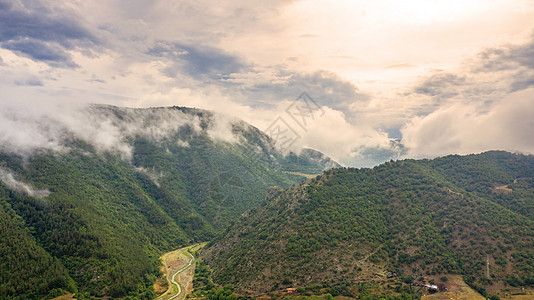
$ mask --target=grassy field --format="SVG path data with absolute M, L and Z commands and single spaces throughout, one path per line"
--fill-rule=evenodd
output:
M 61 296 L 51 299 L 53 300 L 71 300 L 76 299 L 72 293 L 69 293 L 65 294 Z
M 294 175 L 300 176 L 304 177 L 308 179 L 312 179 L 318 176 L 320 174 L 307 174 L 300 172 L 287 171 L 283 171 L 283 173 Z
M 534 299 L 534 294 L 531 294 L 527 295 L 517 295 L 511 296 L 511 298 L 508 299 L 516 300 L 530 300 Z M 509 298 L 500 298 L 503 299 L 507 299 Z
M 483 300 L 486 298 L 481 295 L 469 287 L 463 280 L 461 276 L 455 275 L 449 275 L 449 280 L 446 285 L 448 291 L 444 292 L 440 292 L 435 294 L 425 295 L 420 298 L 423 300 L 448 300 L 452 299 L 463 300 Z

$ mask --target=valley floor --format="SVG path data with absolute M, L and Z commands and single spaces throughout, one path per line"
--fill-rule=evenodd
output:
M 154 286 L 156 292 L 159 296 L 158 299 L 170 300 L 171 299 L 182 300 L 193 290 L 193 284 L 192 284 L 196 261 L 194 257 L 190 252 L 195 251 L 204 246 L 206 244 L 195 244 L 166 253 L 160 258 L 163 264 L 162 269 L 166 275 L 167 285 L 167 289 L 165 292 L 165 284 L 158 279 Z

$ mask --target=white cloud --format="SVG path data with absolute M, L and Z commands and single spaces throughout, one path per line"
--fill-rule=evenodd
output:
M 409 149 L 407 157 L 432 157 L 454 153 L 461 154 L 475 153 L 493 149 L 497 150 L 518 151 L 526 153 L 534 153 L 534 93 L 534 89 L 527 89 L 510 95 L 493 104 L 489 109 L 482 105 L 474 103 L 464 104 L 457 103 L 440 109 L 426 116 L 414 118 L 411 122 L 402 128 L 403 144 Z
M 127 139 L 137 136 L 142 136 L 158 142 L 171 137 L 184 126 L 189 126 L 195 131 L 200 131 L 200 120 L 195 116 L 187 114 L 175 109 L 134 109 L 122 108 L 116 109 L 111 107 L 76 105 L 43 105 L 42 103 L 25 101 L 16 105 L 5 103 L 0 103 L 0 149 L 9 152 L 28 155 L 39 149 L 49 150 L 57 152 L 69 150 L 65 142 L 72 136 L 92 145 L 99 151 L 116 151 L 125 159 L 131 158 L 133 148 Z
M 32 196 L 37 197 L 45 197 L 50 194 L 50 191 L 43 189 L 41 190 L 35 189 L 29 184 L 23 182 L 16 179 L 12 172 L 8 169 L 0 166 L 0 180 L 10 189 L 14 191 Z
M 165 176 L 164 175 L 161 171 L 159 172 L 154 168 L 135 167 L 135 170 L 140 173 L 144 174 L 146 176 L 158 187 L 160 187 L 159 179 L 163 178 Z
M 222 114 L 216 113 L 212 119 L 213 123 L 211 125 L 208 129 L 207 132 L 210 137 L 216 141 L 220 141 L 232 143 L 236 143 L 238 141 L 237 138 L 232 131 L 232 124 L 240 121 L 237 118 Z
M 389 139 L 386 133 L 371 127 L 367 124 L 363 123 L 353 124 L 347 122 L 344 113 L 327 107 L 323 107 L 324 115 L 316 118 L 315 120 L 310 122 L 306 132 L 302 134 L 302 140 L 298 142 L 299 146 L 318 150 L 328 155 L 343 165 L 358 166 L 365 166 L 374 165 L 380 161 L 371 161 L 364 154 L 365 150 L 373 149 L 377 151 L 384 150 L 393 150 Z M 295 127 L 298 131 L 298 127 Z
M 188 1 L 157 0 L 152 2 L 116 0 L 105 2 L 91 0 L 73 3 L 59 2 L 39 4 L 51 8 L 41 16 L 55 24 L 73 23 L 84 34 L 74 42 L 68 34 L 57 36 L 66 56 L 79 67 L 75 69 L 56 68 L 45 60 L 39 61 L 39 52 L 24 58 L 12 50 L 0 49 L 0 140 L 18 149 L 43 147 L 61 151 L 62 143 L 55 138 L 67 126 L 82 138 L 102 149 L 115 149 L 127 155 L 132 150 L 121 141 L 124 134 L 138 134 L 132 128 L 109 121 L 69 115 L 56 107 L 58 103 L 103 103 L 133 107 L 146 107 L 178 105 L 208 109 L 243 119 L 263 130 L 283 112 L 288 103 L 303 91 L 309 92 L 328 112 L 314 130 L 302 135 L 301 145 L 318 149 L 349 165 L 355 165 L 372 149 L 391 149 L 386 132 L 395 131 L 408 122 L 403 131 L 411 135 L 403 141 L 407 146 L 424 148 L 411 150 L 412 155 L 441 152 L 417 141 L 427 134 L 416 124 L 442 122 L 445 132 L 457 132 L 456 124 L 447 124 L 447 119 L 459 118 L 474 109 L 477 117 L 488 113 L 488 109 L 506 109 L 496 105 L 512 90 L 517 91 L 533 84 L 530 60 L 534 7 L 529 0 L 499 1 L 466 0 L 462 1 L 328 1 L 322 0 L 257 2 L 244 0 L 224 2 L 210 0 Z M 504 45 L 510 55 L 499 55 L 498 51 L 488 52 L 497 59 L 490 69 L 479 69 L 481 57 L 474 55 L 497 45 Z M 444 152 L 467 151 L 464 140 L 455 143 L 451 139 Z M 168 45 L 169 50 L 190 49 L 182 53 L 150 53 L 158 45 Z M 228 131 L 216 126 L 211 135 L 230 141 Z M 150 134 L 162 137 L 156 126 L 149 126 Z M 21 102 L 15 113 L 3 108 Z M 91 43 L 78 42 L 85 36 L 90 38 Z M 517 149 L 525 149 L 521 141 L 508 141 L 518 143 Z M 160 120 L 158 127 L 173 126 Z M 62 16 L 68 10 L 77 18 Z M 519 48 L 505 45 L 524 43 Z M 527 136 L 531 130 L 523 128 L 522 132 Z M 32 38 L 40 38 L 31 30 Z

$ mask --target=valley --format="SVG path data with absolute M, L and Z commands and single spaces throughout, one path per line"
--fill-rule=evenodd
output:
M 297 153 L 282 153 L 277 150 L 272 139 L 255 127 L 235 119 L 225 120 L 225 135 L 218 131 L 222 119 L 211 112 L 181 107 L 135 109 L 93 105 L 85 112 L 92 118 L 105 121 L 119 133 L 120 150 L 97 145 L 64 127 L 61 150 L 42 149 L 29 155 L 0 150 L 0 246 L 2 278 L 0 299 L 35 299 L 73 296 L 77 299 L 182 299 L 186 296 L 203 299 L 271 298 L 298 297 L 385 299 L 434 299 L 455 293 L 501 297 L 531 296 L 534 282 L 534 156 L 497 151 L 465 156 L 453 155 L 432 159 L 391 161 L 372 168 L 345 168 L 316 150 L 304 149 Z M 441 283 L 454 289 L 428 296 L 421 287 Z
M 167 300 L 176 299 L 180 300 L 185 298 L 192 290 L 193 286 L 193 276 L 195 269 L 195 259 L 192 253 L 205 246 L 205 243 L 201 243 L 175 250 L 164 254 L 161 258 L 163 264 L 162 269 L 164 269 L 165 278 L 168 288 L 163 294 L 157 296 L 157 299 L 163 299 Z M 165 284 L 160 283 L 158 279 L 155 285 L 155 291 L 161 291 Z
M 0 300 L 499 300 L 534 300 L 534 0 L 346 0 L 202 1 L 186 0 L 0 0 Z
M 153 282 L 160 276 L 159 257 L 164 253 L 202 241 L 210 240 L 247 209 L 261 202 L 270 186 L 285 187 L 304 181 L 304 177 L 283 173 L 287 171 L 319 173 L 325 168 L 321 163 L 332 163 L 329 159 L 320 160 L 322 154 L 311 151 L 287 156 L 277 152 L 268 136 L 243 121 L 231 119 L 221 121 L 210 112 L 180 107 L 141 109 L 133 109 L 108 106 L 91 106 L 85 111 L 86 117 L 99 120 L 113 127 L 113 132 L 120 133 L 113 147 L 106 148 L 65 128 L 57 129 L 63 133 L 59 141 L 62 150 L 42 149 L 29 155 L 11 152 L 3 148 L 0 152 L 0 207 L 5 214 L 0 251 L 4 259 L 1 266 L 4 282 L 0 287 L 0 297 L 25 299 L 59 295 L 69 292 L 81 299 L 96 297 L 127 297 L 154 298 Z M 213 135 L 218 122 L 225 122 L 226 140 Z

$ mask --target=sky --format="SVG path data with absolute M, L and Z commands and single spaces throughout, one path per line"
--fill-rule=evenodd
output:
M 382 0 L 220 1 L 206 0 L 186 1 L 166 0 L 52 1 L 0 0 L 0 129 L 4 136 L 17 136 L 16 128 L 7 126 L 17 114 L 59 114 L 69 111 L 61 108 L 96 103 L 131 107 L 184 106 L 201 108 L 240 118 L 267 132 L 280 123 L 296 136 L 292 148 L 307 147 L 321 151 L 346 166 L 371 166 L 390 159 L 434 157 L 451 154 L 465 154 L 493 150 L 534 153 L 534 0 Z

